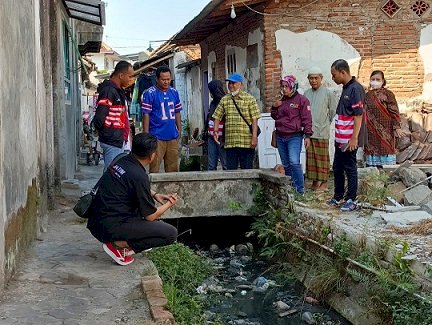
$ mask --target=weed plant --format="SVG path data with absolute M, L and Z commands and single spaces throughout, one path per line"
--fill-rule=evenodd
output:
M 360 185 L 359 194 L 359 200 L 363 202 L 367 202 L 375 206 L 384 206 L 387 201 L 387 197 L 391 195 L 387 185 L 389 184 L 390 180 L 388 173 L 380 173 L 376 174 L 372 173 L 365 176 L 362 180 Z
M 199 298 L 196 292 L 196 288 L 207 278 L 213 273 L 213 269 L 211 265 L 208 261 L 194 253 L 191 249 L 180 243 L 177 243 L 172 245 L 152 250 L 149 254 L 150 258 L 156 266 L 159 274 L 163 282 L 163 289 L 168 301 L 167 307 L 173 314 L 178 325 L 207 324 L 203 316 L 203 303 Z
M 432 325 L 432 294 L 424 293 L 414 279 L 414 273 L 408 260 L 404 259 L 410 249 L 407 243 L 402 243 L 402 249 L 395 253 L 391 264 L 384 267 L 380 260 L 384 259 L 388 250 L 397 244 L 393 238 L 377 241 L 377 249 L 373 252 L 365 247 L 365 243 L 354 243 L 344 235 L 336 237 L 333 242 L 334 256 L 325 251 L 318 249 L 303 239 L 295 235 L 296 221 L 298 217 L 292 202 L 288 202 L 286 209 L 274 209 L 269 203 L 261 186 L 257 186 L 253 188 L 255 204 L 252 211 L 258 216 L 252 225 L 252 233 L 256 235 L 262 246 L 261 255 L 272 261 L 273 268 L 281 272 L 280 278 L 289 280 L 293 278 L 292 274 L 303 274 L 309 290 L 322 299 L 335 292 L 345 292 L 349 284 L 354 282 L 361 283 L 371 299 L 365 299 L 364 303 L 371 313 L 378 314 L 385 324 L 404 325 L 414 324 L 419 325 Z M 386 185 L 388 181 L 388 175 L 384 174 L 369 175 L 363 185 L 364 195 L 362 200 L 378 206 L 385 203 L 389 195 Z M 330 226 L 316 224 L 315 228 L 319 234 L 317 240 L 321 243 L 326 243 L 331 230 Z M 352 259 L 364 266 L 365 270 L 357 265 L 351 265 Z

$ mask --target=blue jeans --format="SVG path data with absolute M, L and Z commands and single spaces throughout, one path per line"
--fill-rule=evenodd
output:
M 226 153 L 224 148 L 217 144 L 213 138 L 209 136 L 208 141 L 208 170 L 217 170 L 218 160 L 220 160 L 223 170 L 226 170 Z
M 304 177 L 300 160 L 300 156 L 302 147 L 302 143 L 303 137 L 299 135 L 295 135 L 290 137 L 281 137 L 277 136 L 277 144 L 280 157 L 285 170 L 285 175 L 290 176 L 292 180 L 294 188 L 298 193 L 303 194 L 304 192 Z
M 123 148 L 120 148 L 110 145 L 100 142 L 100 145 L 103 151 L 104 161 L 104 173 L 116 156 L 123 152 Z
M 239 163 L 241 169 L 253 169 L 253 160 L 255 152 L 255 149 L 251 148 L 230 148 L 226 150 L 227 170 L 234 170 L 238 169 Z

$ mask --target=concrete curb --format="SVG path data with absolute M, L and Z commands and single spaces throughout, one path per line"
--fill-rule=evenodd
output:
M 150 311 L 153 321 L 157 322 L 157 324 L 175 324 L 175 319 L 171 312 L 166 309 L 166 306 L 168 301 L 163 291 L 161 278 L 157 275 L 152 275 L 148 276 L 142 276 L 142 284 L 143 292 L 148 302 Z

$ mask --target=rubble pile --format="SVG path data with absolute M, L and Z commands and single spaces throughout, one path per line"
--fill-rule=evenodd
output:
M 432 104 L 423 103 L 421 110 L 417 111 L 411 111 L 401 116 L 401 126 L 406 136 L 397 139 L 397 148 L 399 152 L 397 155 L 397 163 L 400 164 L 408 160 L 414 161 L 416 163 L 432 163 Z

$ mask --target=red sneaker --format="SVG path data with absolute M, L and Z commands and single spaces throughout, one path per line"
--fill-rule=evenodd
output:
M 131 256 L 126 256 L 128 250 L 127 248 L 119 249 L 115 248 L 112 244 L 113 243 L 104 243 L 103 246 L 104 251 L 117 263 L 120 265 L 125 266 L 132 263 L 135 259 Z

